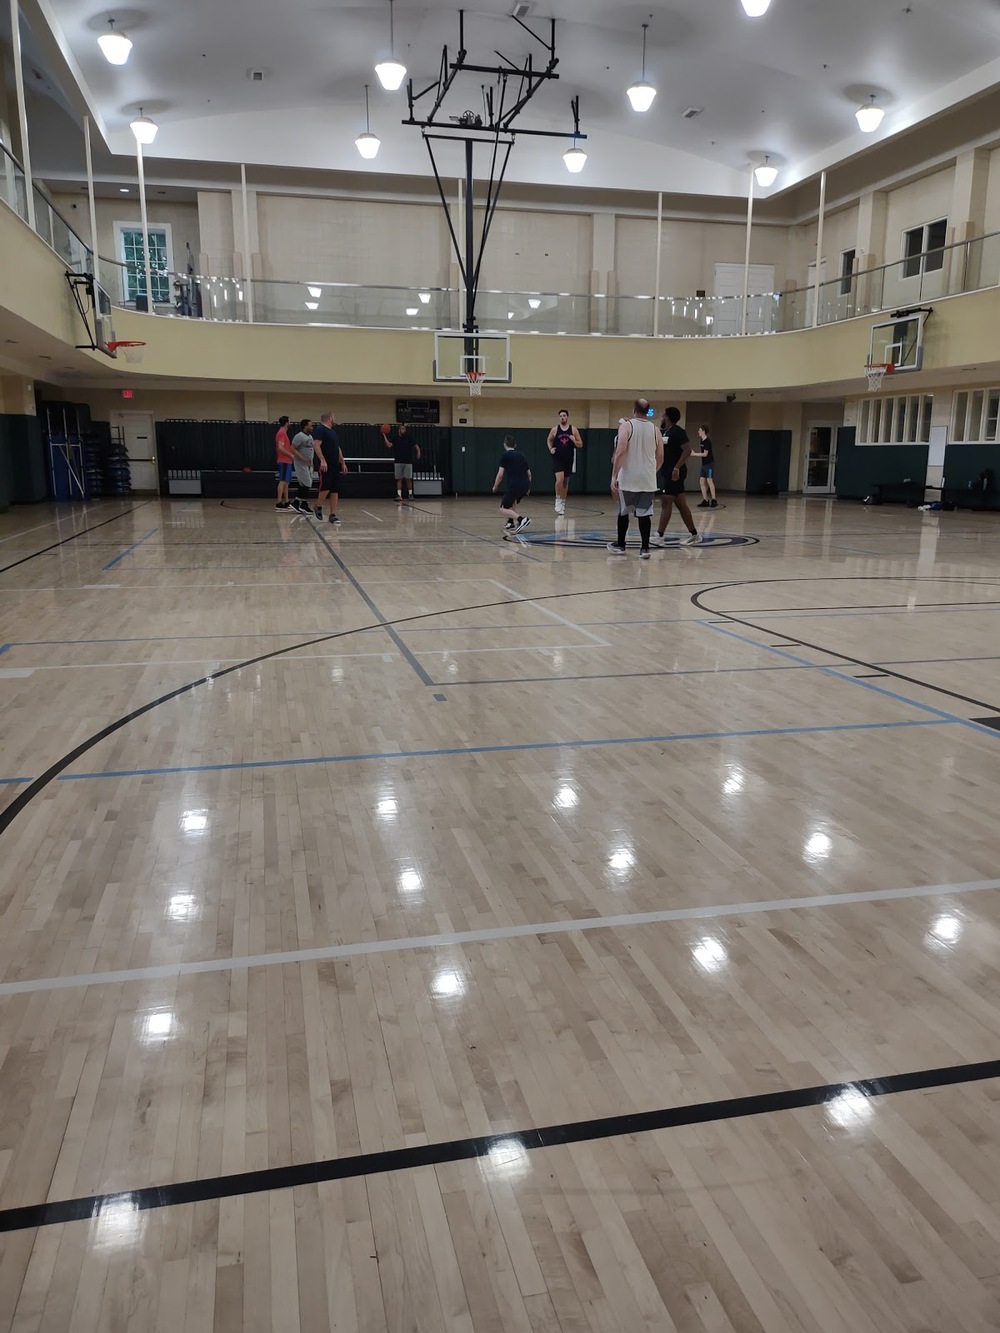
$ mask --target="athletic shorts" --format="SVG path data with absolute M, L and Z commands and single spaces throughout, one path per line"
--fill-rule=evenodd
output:
M 304 463 L 300 460 L 296 459 L 293 464 L 295 476 L 300 488 L 308 491 L 312 485 L 312 467 L 311 463 Z
M 567 477 L 572 474 L 574 470 L 575 456 L 576 448 L 568 450 L 556 450 L 553 456 L 553 468 L 554 474 L 564 473 Z
M 507 491 L 502 495 L 500 508 L 504 509 L 512 509 L 526 497 L 529 492 Z
M 320 474 L 318 484 L 320 493 L 324 493 L 328 492 L 338 494 L 341 474 L 338 466 L 336 464 Z
M 403 479 L 408 480 L 412 480 L 413 474 L 413 463 L 395 463 L 394 468 L 395 480 Z
M 619 514 L 634 513 L 636 517 L 649 517 L 653 514 L 655 493 L 653 491 L 645 492 L 624 491 L 620 489 L 618 493 L 619 505 Z
M 700 472 L 701 478 L 708 480 L 714 478 L 714 465 L 702 465 Z
M 684 494 L 684 483 L 687 473 L 687 468 L 685 464 L 680 470 L 679 477 L 676 481 L 673 480 L 670 472 L 665 472 L 661 474 L 663 479 L 662 492 L 665 496 L 675 497 Z
M 293 476 L 293 466 L 291 462 L 279 462 L 277 464 L 278 481 L 285 483 L 290 482 Z

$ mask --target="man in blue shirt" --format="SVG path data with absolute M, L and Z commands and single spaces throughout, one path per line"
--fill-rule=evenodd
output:
M 339 438 L 335 429 L 335 421 L 333 412 L 326 412 L 313 428 L 312 433 L 320 478 L 318 503 L 315 509 L 316 517 L 322 521 L 324 501 L 329 497 L 329 523 L 339 525 L 338 509 L 340 476 L 348 470 L 339 443 Z

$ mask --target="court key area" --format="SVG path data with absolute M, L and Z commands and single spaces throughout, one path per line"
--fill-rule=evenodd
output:
M 802 499 L 734 499 L 698 520 L 703 542 L 611 560 L 612 500 L 570 497 L 565 519 L 529 498 L 530 529 L 506 542 L 492 501 L 344 502 L 341 529 L 274 511 L 271 502 L 129 500 L 16 509 L 0 517 L 0 1102 L 0 1330 L 399 1330 L 741 1333 L 975 1333 L 1000 1326 L 1000 870 L 995 780 L 1000 753 L 1000 578 L 994 517 Z

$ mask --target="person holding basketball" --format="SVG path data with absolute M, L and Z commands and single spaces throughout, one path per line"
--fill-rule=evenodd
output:
M 699 544 L 700 540 L 684 491 L 684 482 L 687 472 L 686 463 L 692 452 L 688 435 L 680 425 L 680 411 L 672 406 L 666 408 L 660 426 L 663 442 L 663 454 L 662 467 L 658 479 L 662 493 L 661 498 L 661 510 L 655 544 L 663 545 L 663 538 L 675 504 L 689 533 L 680 544 L 689 545 Z
M 393 451 L 396 488 L 396 501 L 401 502 L 412 498 L 413 484 L 413 465 L 415 460 L 419 460 L 421 455 L 419 447 L 410 435 L 405 424 L 399 424 L 394 427 L 383 425 L 381 429 L 386 441 L 386 447 Z
M 547 447 L 552 456 L 555 481 L 555 511 L 557 515 L 564 515 L 568 493 L 569 481 L 575 466 L 575 451 L 583 447 L 583 442 L 577 429 L 570 424 L 568 411 L 562 408 L 558 414 L 557 424 L 550 430 L 547 440 Z

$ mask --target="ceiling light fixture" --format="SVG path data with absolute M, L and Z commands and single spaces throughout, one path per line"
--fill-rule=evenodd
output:
M 872 93 L 870 102 L 859 107 L 855 114 L 859 127 L 863 133 L 872 133 L 877 130 L 884 116 L 884 110 L 875 104 L 875 94 Z
M 761 188 L 766 189 L 770 187 L 774 182 L 778 174 L 778 169 L 770 164 L 768 155 L 765 155 L 764 162 L 755 168 L 754 175 L 757 183 Z
M 656 96 L 657 89 L 646 80 L 645 73 L 646 46 L 648 23 L 643 23 L 642 54 L 642 76 L 640 81 L 632 84 L 627 90 L 626 94 L 634 111 L 642 113 L 647 111 L 651 106 Z
M 770 0 L 741 0 L 742 5 L 747 16 L 754 18 L 763 16 L 767 11 L 770 4 Z
M 393 0 L 389 0 L 390 12 L 390 56 L 388 60 L 378 63 L 375 67 L 375 71 L 383 88 L 390 92 L 398 90 L 406 76 L 406 67 L 394 57 L 394 47 Z
M 152 144 L 158 131 L 158 126 L 154 121 L 143 114 L 143 109 L 140 105 L 138 118 L 130 123 L 130 127 L 137 143 L 144 146 Z
M 422 304 L 429 304 L 431 300 L 431 292 L 419 292 L 419 299 Z
M 575 175 L 581 172 L 587 160 L 587 154 L 580 146 L 575 135 L 572 145 L 563 155 L 563 160 L 568 170 Z
M 126 63 L 133 47 L 133 43 L 125 33 L 114 29 L 114 19 L 109 17 L 109 32 L 102 34 L 98 39 L 98 43 L 107 61 L 116 66 L 121 66 Z
M 366 119 L 366 131 L 360 135 L 355 141 L 356 146 L 361 156 L 367 160 L 372 160 L 377 156 L 381 143 L 378 137 L 371 132 L 370 125 L 369 98 L 369 86 L 366 82 L 365 87 Z

